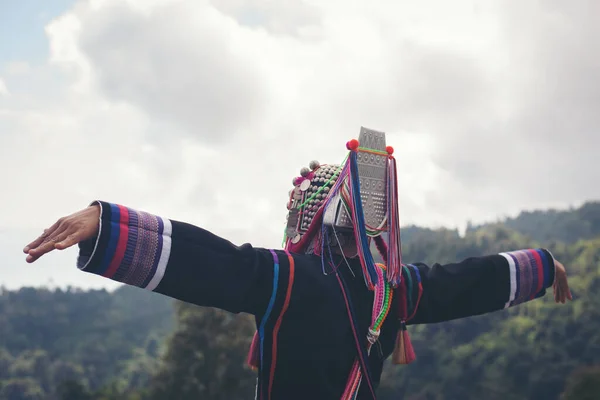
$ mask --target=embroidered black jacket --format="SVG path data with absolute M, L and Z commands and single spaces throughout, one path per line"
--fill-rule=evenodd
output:
M 323 275 L 321 257 L 253 247 L 249 244 L 238 246 L 201 228 L 107 202 L 97 202 L 101 207 L 101 226 L 97 238 L 80 244 L 78 266 L 81 270 L 201 306 L 215 307 L 235 313 L 249 313 L 255 316 L 261 344 L 257 398 L 274 400 L 315 399 L 339 399 L 344 389 L 351 368 L 357 354 L 355 338 L 347 313 L 347 304 L 335 274 Z M 434 323 L 497 311 L 543 296 L 554 280 L 554 262 L 551 254 L 545 249 L 530 249 L 472 258 L 457 263 L 442 265 L 408 264 L 403 267 L 403 278 L 407 283 L 408 324 Z M 342 266 L 339 270 L 348 292 L 348 297 L 357 319 L 358 337 L 366 338 L 371 317 L 373 293 L 366 288 L 358 260 L 349 259 L 350 268 Z M 392 352 L 399 324 L 393 304 L 389 316 L 383 326 L 379 342 L 369 354 L 369 367 L 374 385 L 378 385 L 384 361 Z M 361 387 L 358 398 L 371 398 L 367 387 Z

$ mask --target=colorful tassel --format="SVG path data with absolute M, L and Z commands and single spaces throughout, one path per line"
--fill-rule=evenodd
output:
M 376 400 L 376 397 L 368 362 L 369 353 L 369 349 L 360 344 L 363 342 L 359 339 L 357 326 L 358 326 L 352 305 L 350 296 L 347 295 L 347 289 L 341 274 L 337 273 L 335 275 L 339 283 L 345 302 L 354 338 L 358 353 L 357 358 L 355 362 L 361 367 L 357 369 L 352 368 L 354 372 L 359 371 L 361 375 L 365 380 L 372 398 Z M 348 381 L 348 385 L 353 385 L 356 381 L 356 375 L 351 375 Z M 358 383 L 362 382 L 362 377 L 361 379 Z
M 407 330 L 405 321 L 401 321 L 401 327 L 398 332 L 392 357 L 393 364 L 399 364 L 404 365 L 409 364 L 416 360 L 416 356 Z
M 384 274 L 385 266 L 381 264 L 376 264 L 378 277 L 380 283 L 375 287 L 375 291 L 373 304 L 371 325 L 367 337 L 367 354 L 370 354 L 371 348 L 378 340 L 381 328 L 389 312 L 393 297 L 393 289 L 386 283 Z M 357 358 L 350 373 L 345 390 L 340 400 L 352 400 L 356 399 L 363 379 L 363 375 L 359 359 Z
M 408 364 L 416 360 L 416 356 L 406 326 L 406 322 L 408 315 L 408 297 L 406 280 L 402 280 L 397 288 L 398 294 L 396 297 L 398 304 L 398 315 L 400 322 L 400 328 L 398 332 L 392 356 L 392 364 Z
M 352 219 L 354 227 L 354 233 L 365 282 L 369 290 L 373 290 L 378 283 L 377 271 L 373 257 L 371 252 L 367 235 L 360 191 L 360 183 L 358 171 L 357 151 L 353 151 L 350 155 L 349 160 L 350 165 L 349 186 L 350 191 Z
M 258 332 L 255 332 L 253 339 L 251 343 L 247 358 L 247 364 L 253 371 L 257 371 L 259 367 L 259 337 Z
M 401 242 L 399 216 L 398 209 L 398 203 L 397 170 L 395 158 L 390 155 L 388 159 L 388 178 L 387 187 L 388 219 L 387 223 L 388 227 L 387 272 L 387 279 L 390 285 L 394 288 L 398 287 L 401 279 L 402 259 Z

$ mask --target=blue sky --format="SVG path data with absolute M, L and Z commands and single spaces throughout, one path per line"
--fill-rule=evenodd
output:
M 51 20 L 59 15 L 76 2 L 73 0 L 0 0 L 0 65 L 12 61 L 27 61 L 31 64 L 38 64 L 44 62 L 48 54 L 48 42 L 44 30 L 45 25 Z

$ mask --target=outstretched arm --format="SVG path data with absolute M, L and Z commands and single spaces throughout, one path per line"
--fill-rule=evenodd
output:
M 544 296 L 547 289 L 553 286 L 555 301 L 563 303 L 568 299 L 572 299 L 563 265 L 554 259 L 546 249 L 527 249 L 487 256 L 469 258 L 461 262 L 443 265 L 435 264 L 431 267 L 421 263 L 406 266 L 405 271 L 415 283 L 409 290 L 412 302 L 414 315 L 409 324 L 434 323 L 483 314 L 507 308 Z
M 79 244 L 78 266 L 81 270 L 134 286 L 157 292 L 195 305 L 216 307 L 233 312 L 247 312 L 256 315 L 265 309 L 270 296 L 273 265 L 273 254 L 267 250 L 254 248 L 248 244 L 237 246 L 203 229 L 181 222 L 171 220 L 111 203 L 96 201 L 89 207 L 58 221 L 40 237 L 25 247 L 24 252 L 28 254 L 26 262 L 33 262 L 43 255 L 55 249 L 61 250 Z

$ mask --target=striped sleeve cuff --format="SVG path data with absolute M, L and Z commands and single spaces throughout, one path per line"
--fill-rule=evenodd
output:
M 545 249 L 525 249 L 500 254 L 508 261 L 510 280 L 510 291 L 508 300 L 505 305 L 506 308 L 513 306 L 544 296 L 547 288 L 553 285 L 555 271 L 554 260 L 550 252 Z
M 87 242 L 81 243 L 77 264 L 79 269 L 105 277 L 116 281 L 146 289 L 153 290 L 157 287 L 164 275 L 170 257 L 172 228 L 171 221 L 148 213 L 138 211 L 119 205 L 101 201 L 96 201 L 91 204 L 99 205 L 101 209 L 99 232 L 96 238 Z

